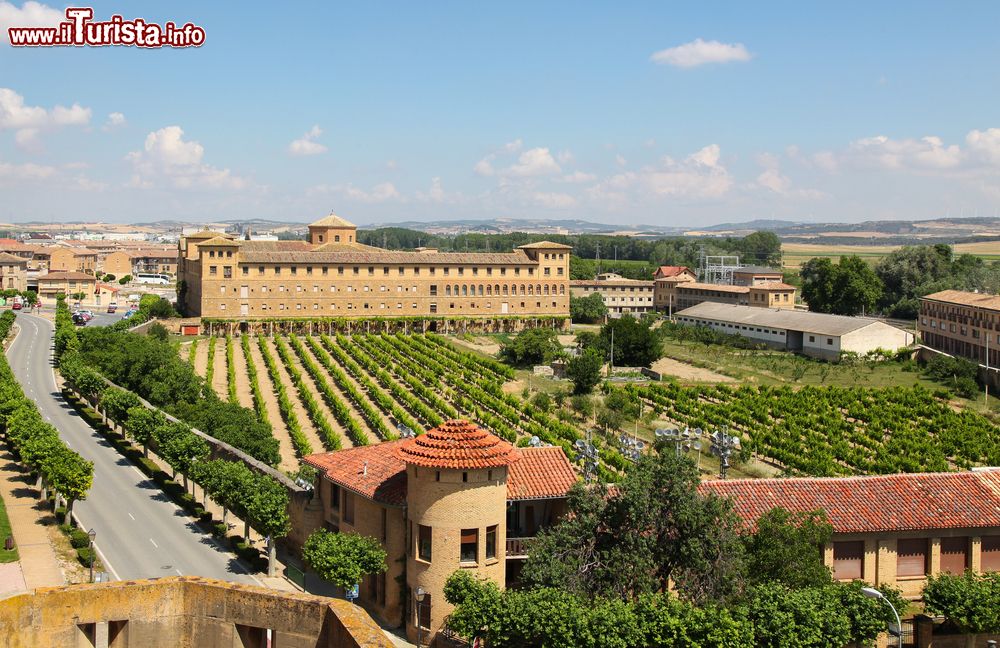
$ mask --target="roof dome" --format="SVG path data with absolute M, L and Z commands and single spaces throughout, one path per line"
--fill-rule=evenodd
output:
M 419 436 L 401 442 L 397 449 L 398 454 L 406 463 L 424 467 L 461 470 L 490 468 L 507 466 L 518 460 L 519 456 L 513 445 L 493 434 L 466 420 L 449 420 Z
M 345 228 L 357 228 L 354 224 L 338 216 L 331 212 L 328 216 L 310 224 L 309 227 Z

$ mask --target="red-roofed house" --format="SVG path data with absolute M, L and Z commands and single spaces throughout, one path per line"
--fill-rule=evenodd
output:
M 898 586 L 907 597 L 919 597 L 927 577 L 945 572 L 960 573 L 968 569 L 976 571 L 1000 571 L 1000 469 L 968 472 L 904 474 L 839 478 L 803 478 L 711 481 L 702 483 L 700 490 L 732 498 L 737 513 L 750 525 L 775 506 L 801 512 L 823 509 L 830 519 L 834 532 L 832 542 L 823 548 L 824 560 L 839 580 L 862 579 L 872 584 Z
M 494 580 L 502 587 L 515 578 L 524 562 L 528 540 L 564 514 L 568 490 L 578 479 L 561 447 L 518 448 L 468 421 L 448 421 L 422 435 L 412 438 L 308 456 L 303 460 L 320 472 L 315 491 L 322 506 L 323 525 L 330 530 L 359 533 L 379 539 L 388 553 L 388 572 L 362 582 L 359 602 L 390 625 L 406 625 L 407 634 L 414 640 L 418 626 L 429 644 L 452 609 L 444 600 L 443 585 L 448 576 L 459 568 L 473 571 L 477 576 Z M 418 605 L 415 594 L 419 588 L 426 594 Z

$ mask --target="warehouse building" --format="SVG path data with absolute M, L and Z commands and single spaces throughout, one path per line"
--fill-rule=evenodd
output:
M 801 353 L 808 356 L 829 360 L 838 360 L 843 352 L 852 352 L 861 355 L 877 349 L 894 351 L 914 343 L 914 334 L 874 319 L 844 316 L 785 309 L 775 309 L 707 302 L 677 312 L 677 323 L 698 326 L 706 326 L 725 333 L 739 335 L 774 348 Z

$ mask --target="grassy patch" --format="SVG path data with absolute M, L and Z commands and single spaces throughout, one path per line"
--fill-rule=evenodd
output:
M 6 512 L 5 503 L 0 498 L 0 541 L 12 535 L 10 523 Z M 10 551 L 3 549 L 3 545 L 0 543 L 0 563 L 8 563 L 17 561 L 19 557 L 16 547 Z

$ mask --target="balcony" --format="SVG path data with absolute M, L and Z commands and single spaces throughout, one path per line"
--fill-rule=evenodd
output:
M 506 537 L 506 559 L 527 559 L 530 545 L 534 538 L 528 537 Z

